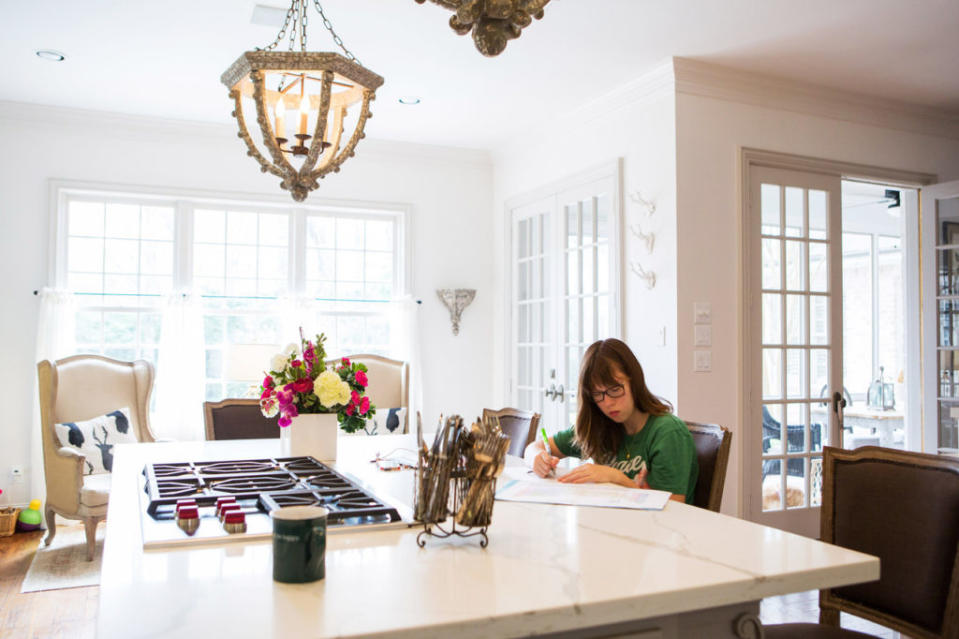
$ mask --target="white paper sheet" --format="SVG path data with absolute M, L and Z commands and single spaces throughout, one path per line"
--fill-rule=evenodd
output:
M 670 493 L 665 491 L 637 489 L 610 484 L 566 484 L 558 482 L 555 478 L 541 478 L 531 473 L 524 467 L 508 467 L 500 479 L 496 494 L 496 499 L 508 501 L 619 508 L 651 510 L 663 510 L 670 497 Z

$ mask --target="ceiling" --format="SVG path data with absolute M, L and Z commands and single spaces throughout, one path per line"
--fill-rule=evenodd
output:
M 681 56 L 744 70 L 917 104 L 959 114 L 959 3 L 954 0 L 803 0 L 552 0 L 542 21 L 535 21 L 495 59 L 478 54 L 468 36 L 456 36 L 447 25 L 450 12 L 429 2 L 421 6 L 412 0 L 323 0 L 324 8 L 339 35 L 365 66 L 385 77 L 367 127 L 368 137 L 474 148 L 491 148 L 536 121 L 573 109 L 643 74 L 670 56 Z M 229 124 L 231 105 L 218 77 L 242 51 L 269 44 L 279 29 L 250 23 L 256 0 L 0 0 L 0 51 L 5 67 L 0 88 L 1 100 Z M 334 50 L 318 16 L 310 10 L 310 49 Z M 66 52 L 66 62 L 52 63 L 33 54 L 42 47 Z M 399 105 L 399 96 L 421 97 L 421 105 Z M 284 0 L 259 0 L 264 4 L 285 8 Z

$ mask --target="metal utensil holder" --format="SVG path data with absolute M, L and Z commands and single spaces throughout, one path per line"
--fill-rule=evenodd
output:
M 478 536 L 481 548 L 488 546 L 487 530 L 491 520 L 496 478 L 501 470 L 510 438 L 500 433 L 477 434 L 462 428 L 462 419 L 453 415 L 437 436 L 437 443 L 431 452 L 420 446 L 419 461 L 414 484 L 414 519 L 423 524 L 423 529 L 417 536 L 417 545 L 425 548 L 427 536 L 443 539 L 455 536 L 464 538 Z M 441 525 L 452 515 L 452 521 L 448 528 Z

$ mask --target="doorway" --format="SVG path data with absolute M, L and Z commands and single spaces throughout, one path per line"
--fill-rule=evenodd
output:
M 749 164 L 744 225 L 747 334 L 751 336 L 746 350 L 747 426 L 744 432 L 744 502 L 748 519 L 808 536 L 818 536 L 822 481 L 822 451 L 824 446 L 856 447 L 872 445 L 921 450 L 919 307 L 919 223 L 916 191 L 899 183 L 843 178 L 845 166 L 828 172 L 806 160 L 798 170 Z

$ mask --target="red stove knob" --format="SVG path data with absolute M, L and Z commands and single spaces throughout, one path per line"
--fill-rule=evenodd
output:
M 242 512 L 241 505 L 233 503 L 234 504 L 224 504 L 220 509 L 219 515 L 219 519 L 223 522 L 228 514 L 232 512 Z
M 190 507 L 197 508 L 197 504 L 196 500 L 192 499 L 188 499 L 184 500 L 178 500 L 175 507 L 176 512 L 179 513 L 180 509 L 186 507 Z
M 176 517 L 177 525 L 189 535 L 194 534 L 199 526 L 199 514 L 197 506 L 184 505 L 179 508 Z
M 216 504 L 216 513 L 219 518 L 221 509 L 224 505 L 229 504 L 236 504 L 236 498 L 231 496 L 232 497 L 221 497 L 217 499 Z
M 227 533 L 233 534 L 246 532 L 245 514 L 241 511 L 235 510 L 237 511 L 227 511 L 224 515 L 224 528 Z

